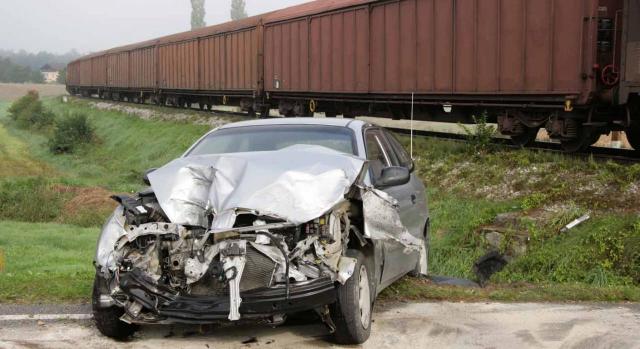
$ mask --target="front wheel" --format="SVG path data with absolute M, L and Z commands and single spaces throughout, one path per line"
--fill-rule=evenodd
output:
M 96 275 L 93 288 L 92 301 L 93 314 L 96 326 L 101 333 L 106 336 L 120 341 L 125 340 L 132 336 L 137 329 L 137 325 L 127 324 L 119 319 L 124 315 L 124 309 L 114 306 L 106 308 L 100 307 L 101 283 L 105 282 L 100 276 Z
M 331 311 L 331 317 L 336 326 L 336 330 L 334 334 L 336 342 L 340 344 L 362 344 L 370 337 L 373 302 L 375 295 L 375 284 L 373 276 L 373 270 L 369 261 L 362 252 L 355 250 L 349 250 L 347 255 L 357 260 L 356 266 L 353 275 L 348 279 L 346 283 L 338 288 L 338 298 L 337 302 L 333 304 Z

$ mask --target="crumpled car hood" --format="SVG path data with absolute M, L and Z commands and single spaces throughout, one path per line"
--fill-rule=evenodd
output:
M 300 224 L 319 217 L 343 200 L 346 193 L 353 187 L 366 166 L 364 160 L 323 147 L 298 145 L 276 151 L 197 156 L 177 159 L 150 174 L 149 179 L 160 205 L 171 222 L 182 225 L 208 227 L 209 212 L 215 217 L 211 225 L 212 230 L 233 228 L 238 210 L 249 210 L 265 216 L 276 217 L 295 224 Z

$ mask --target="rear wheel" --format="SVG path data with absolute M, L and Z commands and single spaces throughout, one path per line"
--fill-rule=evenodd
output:
M 348 279 L 346 283 L 338 288 L 338 301 L 332 305 L 331 314 L 332 319 L 336 326 L 336 330 L 334 334 L 336 342 L 340 344 L 362 344 L 369 338 L 371 331 L 371 322 L 373 303 L 373 299 L 375 296 L 375 282 L 373 276 L 373 270 L 369 261 L 362 252 L 355 250 L 349 250 L 347 254 L 349 257 L 356 258 L 357 262 L 353 275 Z
M 137 329 L 137 325 L 127 324 L 119 319 L 124 315 L 124 309 L 115 306 L 106 308 L 100 307 L 100 284 L 105 281 L 100 276 L 96 275 L 94 283 L 92 298 L 93 315 L 97 328 L 103 335 L 118 340 L 125 340 L 132 336 Z

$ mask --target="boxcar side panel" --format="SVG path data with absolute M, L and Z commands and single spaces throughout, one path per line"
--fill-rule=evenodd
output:
M 267 90 L 320 93 L 361 93 L 404 94 L 414 92 L 421 94 L 503 94 L 508 95 L 531 94 L 589 94 L 593 84 L 582 79 L 594 62 L 594 32 L 596 21 L 583 20 L 596 15 L 597 1 L 587 0 L 400 0 L 374 3 L 359 7 L 342 9 L 277 23 L 268 23 L 265 32 L 265 77 Z M 301 25 L 308 20 L 308 28 Z M 308 61 L 304 57 L 304 52 L 308 52 Z M 277 80 L 281 88 L 274 88 Z M 304 85 L 307 72 L 309 81 Z
M 91 75 L 90 73 L 91 86 L 100 87 L 106 87 L 106 56 L 98 56 L 90 59 L 91 61 Z
M 627 17 L 629 20 L 626 27 L 626 39 L 627 41 L 625 61 L 625 74 L 624 79 L 626 83 L 636 86 L 640 86 L 640 21 L 636 20 L 640 17 L 640 0 L 628 0 L 627 7 L 628 12 Z
M 92 75 L 92 64 L 91 59 L 87 59 L 82 61 L 81 61 L 79 65 L 80 85 L 83 86 L 93 86 Z
M 476 91 L 480 93 L 494 93 L 500 90 L 500 78 L 499 74 L 500 70 L 500 4 L 501 0 L 485 0 L 477 2 L 477 21 L 476 25 L 477 31 L 476 56 Z
M 155 47 L 146 47 L 148 48 L 137 49 L 130 52 L 130 87 L 135 88 L 139 88 L 150 89 L 155 88 L 156 82 L 156 51 Z
M 181 42 L 164 45 L 159 47 L 159 73 L 160 71 L 159 82 L 160 88 L 172 90 L 195 90 L 199 89 L 198 67 L 199 63 L 198 44 L 198 40 L 190 40 L 192 41 Z
M 286 91 L 299 92 L 314 91 L 344 93 L 367 92 L 369 88 L 369 18 L 367 8 L 356 8 L 314 17 L 307 17 L 291 21 L 267 25 L 265 29 L 264 58 L 265 86 L 268 91 Z
M 108 87 L 119 88 L 129 88 L 129 52 L 124 52 L 115 53 L 107 55 L 107 77 Z
M 200 89 L 204 89 L 224 91 L 241 90 L 253 90 L 257 88 L 258 79 L 258 40 L 257 27 L 252 29 L 203 38 L 199 39 L 199 63 L 195 70 L 199 78 Z

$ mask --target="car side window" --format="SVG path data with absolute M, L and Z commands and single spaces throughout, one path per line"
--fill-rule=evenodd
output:
M 391 166 L 391 155 L 385 147 L 384 139 L 380 130 L 370 130 L 365 133 L 365 140 L 366 144 L 367 158 L 369 161 L 372 177 L 374 184 L 381 176 L 383 169 Z
M 412 169 L 413 165 L 413 161 L 411 157 L 404 147 L 400 142 L 395 135 L 390 132 L 385 130 L 385 134 L 387 139 L 391 146 L 398 160 L 399 166 L 404 167 L 408 169 Z

